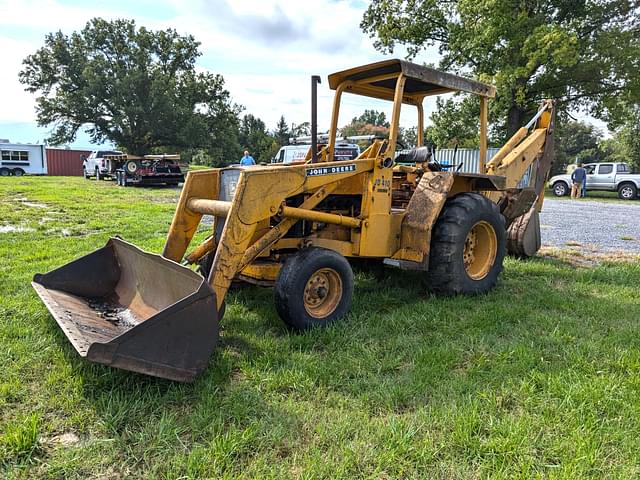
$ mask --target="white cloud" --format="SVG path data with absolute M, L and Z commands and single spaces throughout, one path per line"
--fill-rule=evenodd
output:
M 281 114 L 291 123 L 301 123 L 310 119 L 310 76 L 318 73 L 322 78 L 319 93 L 319 129 L 328 129 L 333 96 L 327 85 L 327 75 L 332 72 L 382 59 L 382 55 L 373 48 L 371 40 L 362 33 L 359 26 L 364 8 L 360 2 L 319 0 L 298 1 L 288 0 L 246 0 L 239 2 L 220 0 L 167 0 L 153 4 L 153 9 L 142 8 L 135 1 L 131 4 L 102 2 L 73 7 L 57 0 L 11 2 L 0 0 L 0 29 L 24 30 L 19 36 L 6 35 L 0 38 L 5 74 L 0 79 L 0 89 L 3 105 L 0 121 L 35 121 L 33 95 L 24 92 L 17 78 L 22 59 L 40 46 L 47 32 L 59 29 L 68 34 L 83 27 L 88 20 L 96 16 L 107 18 L 134 18 L 138 24 L 154 29 L 173 28 L 184 34 L 192 34 L 201 44 L 202 57 L 198 61 L 199 68 L 222 74 L 235 102 L 245 106 L 245 111 L 263 119 L 269 128 L 274 128 Z M 352 96 L 344 99 L 340 122 L 344 124 L 367 108 L 383 109 L 390 114 L 389 104 Z M 414 113 L 403 115 L 401 122 L 406 125 L 415 124 Z M 426 56 L 418 61 L 434 61 Z
M 22 61 L 26 56 L 34 51 L 35 46 L 27 42 L 23 42 L 0 36 L 0 52 L 2 52 L 2 69 L 3 73 L 0 77 L 0 95 L 2 108 L 0 108 L 0 122 L 27 122 L 35 120 L 35 97 L 31 94 L 24 91 L 24 86 L 18 82 L 18 73 L 22 66 Z

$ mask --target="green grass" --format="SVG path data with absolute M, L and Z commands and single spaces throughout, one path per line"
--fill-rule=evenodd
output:
M 178 192 L 171 189 L 119 189 L 111 183 L 46 177 L 0 179 L 0 225 L 21 226 L 21 231 L 0 234 L 0 478 L 195 478 L 443 478 L 637 478 L 640 474 L 640 267 L 637 262 L 607 262 L 595 268 L 578 268 L 560 258 L 541 258 L 530 261 L 507 260 L 499 285 L 490 295 L 474 298 L 437 298 L 426 294 L 419 274 L 374 268 L 356 273 L 355 299 L 350 314 L 337 326 L 300 335 L 288 333 L 273 309 L 271 289 L 249 287 L 230 292 L 220 345 L 204 375 L 191 386 L 89 364 L 80 359 L 30 287 L 32 274 L 49 270 L 103 245 L 115 233 L 151 251 L 161 251 Z
M 547 189 L 545 192 L 545 198 L 552 199 L 564 200 L 579 201 L 596 201 L 610 203 L 621 203 L 626 204 L 630 202 L 634 202 L 638 200 L 624 200 L 619 198 L 617 192 L 601 191 L 594 191 L 592 190 L 587 192 L 587 196 L 579 199 L 571 199 L 570 195 L 559 197 L 555 196 L 551 190 Z

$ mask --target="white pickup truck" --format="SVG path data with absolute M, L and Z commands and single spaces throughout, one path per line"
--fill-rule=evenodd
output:
M 587 180 L 586 184 L 587 192 L 592 191 L 617 191 L 619 198 L 626 200 L 636 199 L 640 190 L 640 174 L 632 174 L 629 166 L 625 163 L 595 163 L 583 165 L 587 173 Z M 556 196 L 562 196 L 570 194 L 572 182 L 570 174 L 555 175 L 549 180 L 548 185 Z

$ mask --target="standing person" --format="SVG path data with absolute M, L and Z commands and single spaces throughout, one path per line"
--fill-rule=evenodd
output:
M 248 150 L 244 150 L 244 156 L 242 157 L 240 161 L 240 165 L 245 166 L 256 165 L 254 158 L 250 155 Z
M 586 183 L 586 170 L 583 168 L 581 163 L 578 163 L 576 168 L 571 175 L 572 183 L 571 199 L 577 198 L 581 198 L 583 185 Z

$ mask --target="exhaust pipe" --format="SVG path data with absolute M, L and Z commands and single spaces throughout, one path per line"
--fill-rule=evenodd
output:
M 321 77 L 317 75 L 313 75 L 311 78 L 311 132 L 312 163 L 317 163 L 318 159 L 317 150 L 317 86 L 321 81 Z

